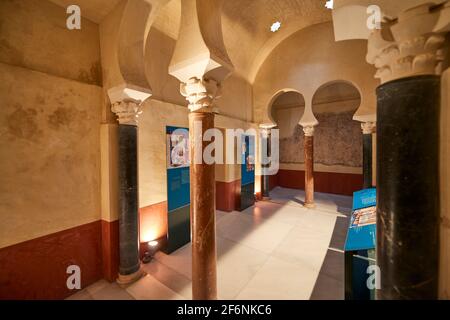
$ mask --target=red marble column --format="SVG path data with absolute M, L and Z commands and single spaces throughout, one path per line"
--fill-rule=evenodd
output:
M 190 168 L 191 190 L 191 218 L 192 240 L 192 291 L 194 300 L 210 300 L 217 299 L 216 251 L 215 222 L 215 166 L 204 163 L 202 155 L 205 148 L 211 142 L 203 142 L 202 136 L 205 131 L 214 127 L 214 114 L 211 112 L 193 112 L 189 113 L 190 146 L 191 164 Z M 199 158 L 198 152 L 202 153 Z M 200 159 L 201 156 L 202 162 L 198 163 Z M 201 144 L 201 148 L 197 145 L 195 144 Z M 202 129 L 199 130 L 200 123 Z
M 305 136 L 304 139 L 304 147 L 305 169 L 305 207 L 310 208 L 315 208 L 314 199 L 314 136 L 313 138 L 314 131 L 314 127 L 304 127 Z

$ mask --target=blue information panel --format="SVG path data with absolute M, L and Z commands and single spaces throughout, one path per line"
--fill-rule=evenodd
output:
M 374 249 L 376 244 L 376 188 L 359 191 L 354 193 L 353 204 L 353 210 L 345 247 L 345 251 L 353 251 Z
M 190 204 L 190 176 L 189 167 L 183 168 L 170 169 L 167 171 L 168 191 L 168 211 L 170 212 L 177 209 Z
M 354 193 L 352 215 L 345 245 L 345 294 L 346 300 L 369 300 L 375 298 L 375 290 L 371 289 L 367 286 L 367 281 L 369 276 L 368 271 L 369 266 L 375 265 L 376 261 L 375 253 L 376 241 L 376 189 L 373 188 L 360 191 Z
M 255 136 L 245 135 L 242 138 L 241 155 L 242 159 L 241 172 L 241 188 L 240 211 L 244 210 L 249 207 L 253 206 L 255 202 L 255 198 L 254 194 L 255 190 Z
M 167 187 L 168 209 L 168 231 L 166 252 L 170 253 L 190 242 L 190 179 L 189 156 L 189 132 L 187 128 L 166 127 L 167 159 Z

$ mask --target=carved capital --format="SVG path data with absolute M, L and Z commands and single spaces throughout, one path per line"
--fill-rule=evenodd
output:
M 376 122 L 365 122 L 361 124 L 361 129 L 362 127 L 363 134 L 371 134 L 375 132 L 376 128 Z
M 197 78 L 192 78 L 186 83 L 181 83 L 180 92 L 186 99 L 189 103 L 189 110 L 192 112 L 215 112 L 213 107 L 214 101 L 220 97 L 221 88 L 220 84 L 213 80 L 201 80 Z
M 142 115 L 141 105 L 141 101 L 133 101 L 129 100 L 127 101 L 122 101 L 114 103 L 111 108 L 112 112 L 116 114 L 119 124 L 123 125 L 127 125 L 138 126 L 138 118 L 141 113 Z
M 304 132 L 306 137 L 313 137 L 314 135 L 315 127 L 313 126 L 307 126 L 303 127 L 303 129 Z
M 407 77 L 423 75 L 438 75 L 442 73 L 442 63 L 444 60 L 443 48 L 444 50 L 446 32 L 444 29 L 436 27 L 440 24 L 441 17 L 446 12 L 445 7 L 432 9 L 431 4 L 425 4 L 405 11 L 400 14 L 397 21 L 384 24 L 382 29 L 373 31 L 369 37 L 367 61 L 378 69 L 375 77 L 380 79 L 382 83 Z

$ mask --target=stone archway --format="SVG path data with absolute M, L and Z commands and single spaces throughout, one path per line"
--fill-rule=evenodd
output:
M 357 88 L 348 82 L 342 81 L 334 81 L 323 85 L 315 92 L 312 102 L 312 108 L 315 116 L 318 120 L 320 124 L 316 129 L 316 163 L 328 166 L 360 167 L 362 159 L 361 149 L 359 145 L 354 143 L 354 140 L 360 142 L 361 129 L 359 124 L 352 119 L 361 102 L 361 96 Z

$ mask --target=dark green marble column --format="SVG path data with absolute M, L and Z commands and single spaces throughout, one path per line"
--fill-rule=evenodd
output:
M 372 169 L 373 145 L 372 136 L 375 126 L 373 122 L 367 122 L 362 124 L 363 136 L 363 185 L 364 189 L 371 188 L 373 185 L 372 177 L 373 173 Z
M 378 101 L 377 120 L 377 176 L 378 198 L 377 223 L 377 262 L 381 270 L 381 289 L 377 293 L 377 299 L 438 299 L 439 235 L 439 119 L 440 97 L 440 78 L 436 76 L 418 76 L 393 81 L 380 86 L 377 90 Z
M 262 196 L 264 200 L 269 200 L 270 198 L 270 177 L 267 172 L 270 167 L 270 163 L 265 163 L 267 164 L 262 164 L 262 182 L 261 186 Z M 266 157 L 270 157 L 271 151 L 271 145 L 270 147 L 271 139 L 271 134 L 270 130 L 266 129 L 265 130 L 267 131 L 263 133 L 262 140 L 262 151 L 263 157 L 268 156 Z M 268 160 L 267 158 L 266 161 Z
M 134 276 L 140 269 L 138 230 L 138 206 L 137 145 L 137 135 L 138 131 L 137 126 L 120 124 L 119 127 L 119 200 L 120 204 L 119 221 L 119 235 L 120 257 L 119 272 L 120 274 L 119 281 L 128 282 L 127 278 Z
M 140 267 L 139 250 L 139 235 L 138 212 L 139 208 L 138 193 L 138 117 L 141 112 L 140 107 L 141 101 L 131 99 L 113 103 L 112 110 L 117 116 L 119 124 L 118 130 L 119 142 L 118 150 L 119 172 L 118 174 L 119 182 L 119 272 L 118 283 L 122 285 L 129 284 L 139 279 L 143 274 Z

